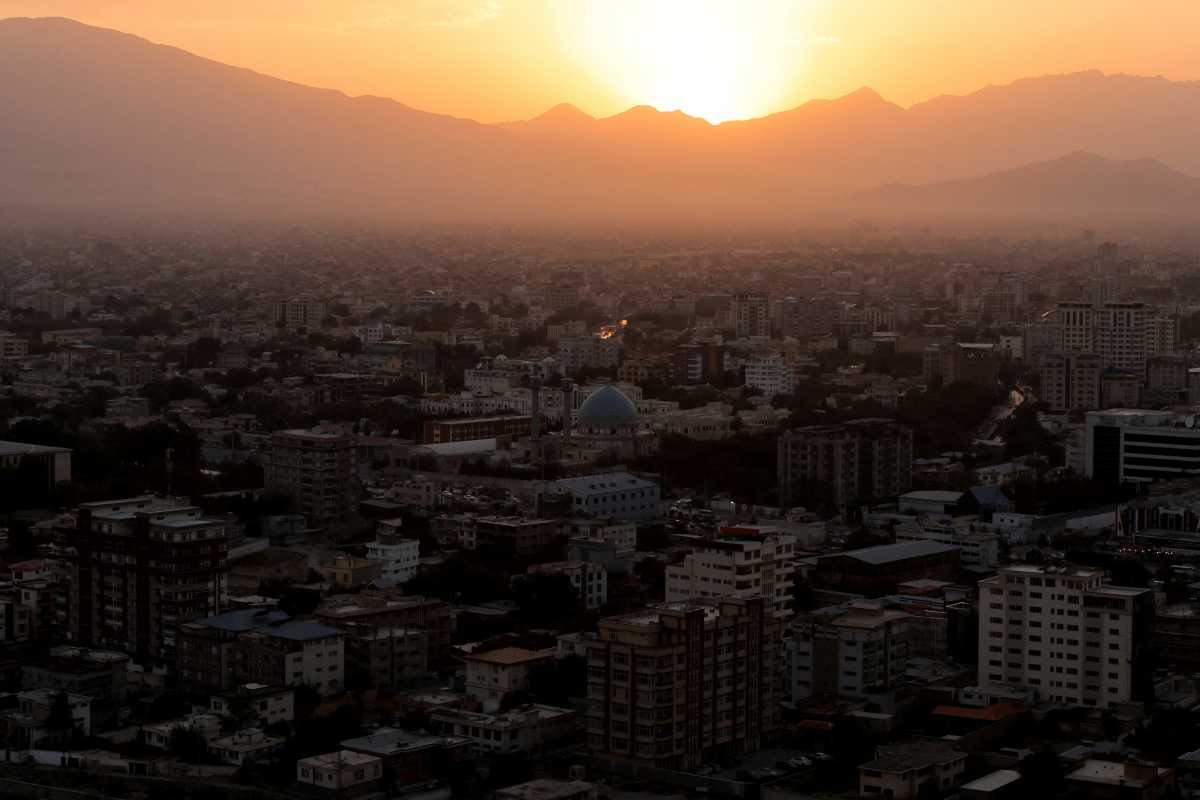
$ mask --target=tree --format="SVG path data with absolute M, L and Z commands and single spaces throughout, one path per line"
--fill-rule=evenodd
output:
M 48 713 L 46 724 L 47 729 L 65 738 L 76 731 L 76 722 L 72 712 L 68 695 L 65 691 L 60 691 L 55 696 Z
M 182 725 L 177 725 L 172 730 L 167 748 L 181 760 L 187 763 L 197 763 L 204 759 L 207 752 L 207 742 L 203 735 L 193 727 Z

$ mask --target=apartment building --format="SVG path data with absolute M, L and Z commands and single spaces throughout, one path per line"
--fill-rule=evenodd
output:
M 340 628 L 344 632 L 347 669 L 353 671 L 373 687 L 386 689 L 406 687 L 429 674 L 429 651 L 426 631 L 422 629 L 360 623 L 350 623 Z
M 843 511 L 852 505 L 893 497 L 907 491 L 911 485 L 912 461 L 912 429 L 887 419 L 860 419 L 837 425 L 809 426 L 786 431 L 779 437 L 777 447 L 780 505 L 787 506 L 826 499 Z
M 246 682 L 288 686 L 307 685 L 317 687 L 322 693 L 335 694 L 344 687 L 345 675 L 344 639 L 340 630 L 316 623 L 299 620 L 288 620 L 281 623 L 269 625 L 240 634 L 233 646 L 233 672 L 238 682 Z
M 767 601 L 768 607 L 777 618 L 787 618 L 793 614 L 792 579 L 795 571 L 796 541 L 794 536 L 783 534 L 772 534 L 759 537 L 728 537 L 697 542 L 681 563 L 667 566 L 665 599 L 668 603 L 706 600 L 738 596 L 746 597 L 761 596 Z
M 496 548 L 520 556 L 531 555 L 553 543 L 562 533 L 562 526 L 558 520 L 520 517 L 516 516 L 486 516 L 475 518 L 474 523 L 473 535 L 462 543 L 469 549 L 484 548 Z
M 141 658 L 173 660 L 178 625 L 219 612 L 226 600 L 228 580 L 228 533 L 226 520 L 205 518 L 201 510 L 172 498 L 142 496 L 120 500 L 80 504 L 69 523 L 54 527 L 54 570 L 65 595 L 63 626 L 72 643 L 120 649 Z
M 291 497 L 295 508 L 315 527 L 329 527 L 344 523 L 352 516 L 357 498 L 354 481 L 355 467 L 355 446 L 353 437 L 343 433 L 332 433 L 295 429 L 278 431 L 271 435 L 264 461 L 264 482 L 268 490 L 280 492 Z
M 672 603 L 602 620 L 597 632 L 581 639 L 589 660 L 587 739 L 592 754 L 670 769 L 689 769 L 709 760 L 760 749 L 765 736 L 778 727 L 779 645 L 779 624 L 762 598 L 727 598 L 715 603 Z
M 763 293 L 738 293 L 734 295 L 731 308 L 732 324 L 736 338 L 741 339 L 751 337 L 769 337 L 771 333 L 771 318 L 769 296 Z
M 537 704 L 530 704 L 501 713 L 480 713 L 451 708 L 435 710 L 430 713 L 430 728 L 445 735 L 469 740 L 471 750 L 477 755 L 500 754 L 529 754 L 572 739 L 577 731 L 576 711 L 569 709 Z
M 791 635 L 784 640 L 784 663 L 786 692 L 794 703 L 814 697 L 863 699 L 878 696 L 895 689 L 904 674 L 910 651 L 910 615 L 898 610 L 863 604 L 845 608 L 825 609 L 793 622 Z
M 320 302 L 303 300 L 291 300 L 274 303 L 274 318 L 276 325 L 293 330 L 300 328 L 310 328 L 315 329 L 320 327 L 322 319 L 326 316 L 326 305 Z
M 1177 320 L 1144 303 L 1120 303 L 1116 302 L 1088 303 L 1058 303 L 1055 313 L 1055 322 L 1058 328 L 1060 350 L 1100 355 L 1103 366 L 1130 369 L 1139 374 L 1145 374 L 1147 358 L 1174 350 L 1178 335 Z
M 1100 356 L 1093 353 L 1061 352 L 1044 353 L 1037 362 L 1040 379 L 1039 398 L 1047 403 L 1052 411 L 1087 410 L 1101 408 L 1101 375 L 1103 371 L 1103 362 Z
M 511 646 L 478 653 L 470 653 L 464 656 L 466 669 L 465 692 L 486 704 L 495 704 L 512 692 L 527 689 L 530 669 L 552 662 L 556 658 L 557 649 L 535 650 Z
M 1146 698 L 1152 687 L 1148 660 L 1154 617 L 1153 590 L 1109 585 L 1102 570 L 1087 567 L 1017 564 L 1000 568 L 996 576 L 979 582 L 978 682 L 982 686 L 1009 686 L 1033 688 L 1045 701 L 1102 707 Z
M 451 607 L 443 601 L 418 595 L 401 595 L 388 592 L 362 592 L 354 595 L 337 595 L 326 599 L 315 613 L 316 619 L 324 624 L 338 628 L 364 624 L 380 627 L 419 629 L 425 632 L 428 651 L 427 662 L 436 665 L 447 656 L 454 631 L 454 618 Z
M 377 526 L 376 539 L 367 545 L 366 559 L 378 565 L 380 569 L 379 576 L 394 585 L 402 585 L 415 576 L 419 565 L 420 555 L 420 544 L 418 540 L 404 537 L 401 530 L 402 523 L 400 519 L 380 520 Z

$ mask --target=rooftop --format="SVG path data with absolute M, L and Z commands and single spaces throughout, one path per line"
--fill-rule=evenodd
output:
M 8 457 L 22 455 L 47 455 L 57 453 L 67 453 L 72 452 L 70 448 L 49 446 L 9 441 L 0 441 L 0 457 Z
M 466 660 L 503 665 L 512 665 L 545 660 L 555 657 L 556 653 L 555 649 L 541 650 L 531 650 L 524 648 L 511 646 L 480 653 L 473 653 L 463 656 Z
M 345 766 L 362 766 L 378 761 L 377 757 L 348 750 L 339 751 L 300 759 L 298 763 L 323 768 L 339 768 Z
M 455 740 L 451 737 L 421 736 L 398 728 L 380 728 L 366 736 L 343 740 L 340 745 L 346 749 L 375 756 L 383 757 L 441 746 Z
M 289 619 L 289 615 L 281 611 L 264 608 L 246 608 L 227 612 L 195 621 L 198 624 L 232 633 L 237 633 L 262 628 L 277 623 L 281 623 Z
M 1014 770 L 1003 769 L 995 771 L 963 785 L 959 790 L 989 792 L 998 790 L 1021 779 L 1021 773 Z
M 536 779 L 531 781 L 497 790 L 493 796 L 513 800 L 555 800 L 559 798 L 575 798 L 587 793 L 593 788 L 593 784 L 583 781 L 562 781 L 551 779 Z
M 656 487 L 657 484 L 629 473 L 608 473 L 561 479 L 555 482 L 557 486 L 575 492 L 583 493 L 590 492 L 602 492 Z
M 832 554 L 821 558 L 841 556 L 849 557 L 862 562 L 876 565 L 959 551 L 958 547 L 927 540 L 906 542 L 882 545 Z

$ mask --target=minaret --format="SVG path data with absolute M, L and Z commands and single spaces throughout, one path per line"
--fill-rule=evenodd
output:
M 541 381 L 540 377 L 535 376 L 530 379 L 531 401 L 531 440 L 535 447 L 539 439 L 540 431 L 540 403 Z
M 562 389 L 563 397 L 562 404 L 563 412 L 562 437 L 564 441 L 568 440 L 571 435 L 573 405 L 574 401 L 574 386 L 571 380 L 564 379 L 562 382 Z

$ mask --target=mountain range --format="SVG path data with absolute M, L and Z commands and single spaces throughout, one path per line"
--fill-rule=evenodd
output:
M 611 117 L 595 118 L 566 103 L 532 119 L 492 125 L 420 111 L 395 101 L 303 86 L 203 58 L 130 35 L 57 18 L 0 20 L 0 204 L 75 211 L 306 219 L 527 224 L 693 222 L 751 224 L 802 223 L 814 213 L 840 212 L 902 215 L 924 213 L 1071 217 L 1194 216 L 1200 213 L 1200 129 L 1200 83 L 1090 72 L 1032 78 L 902 108 L 865 89 L 756 119 L 714 125 L 686 114 L 638 106 Z

